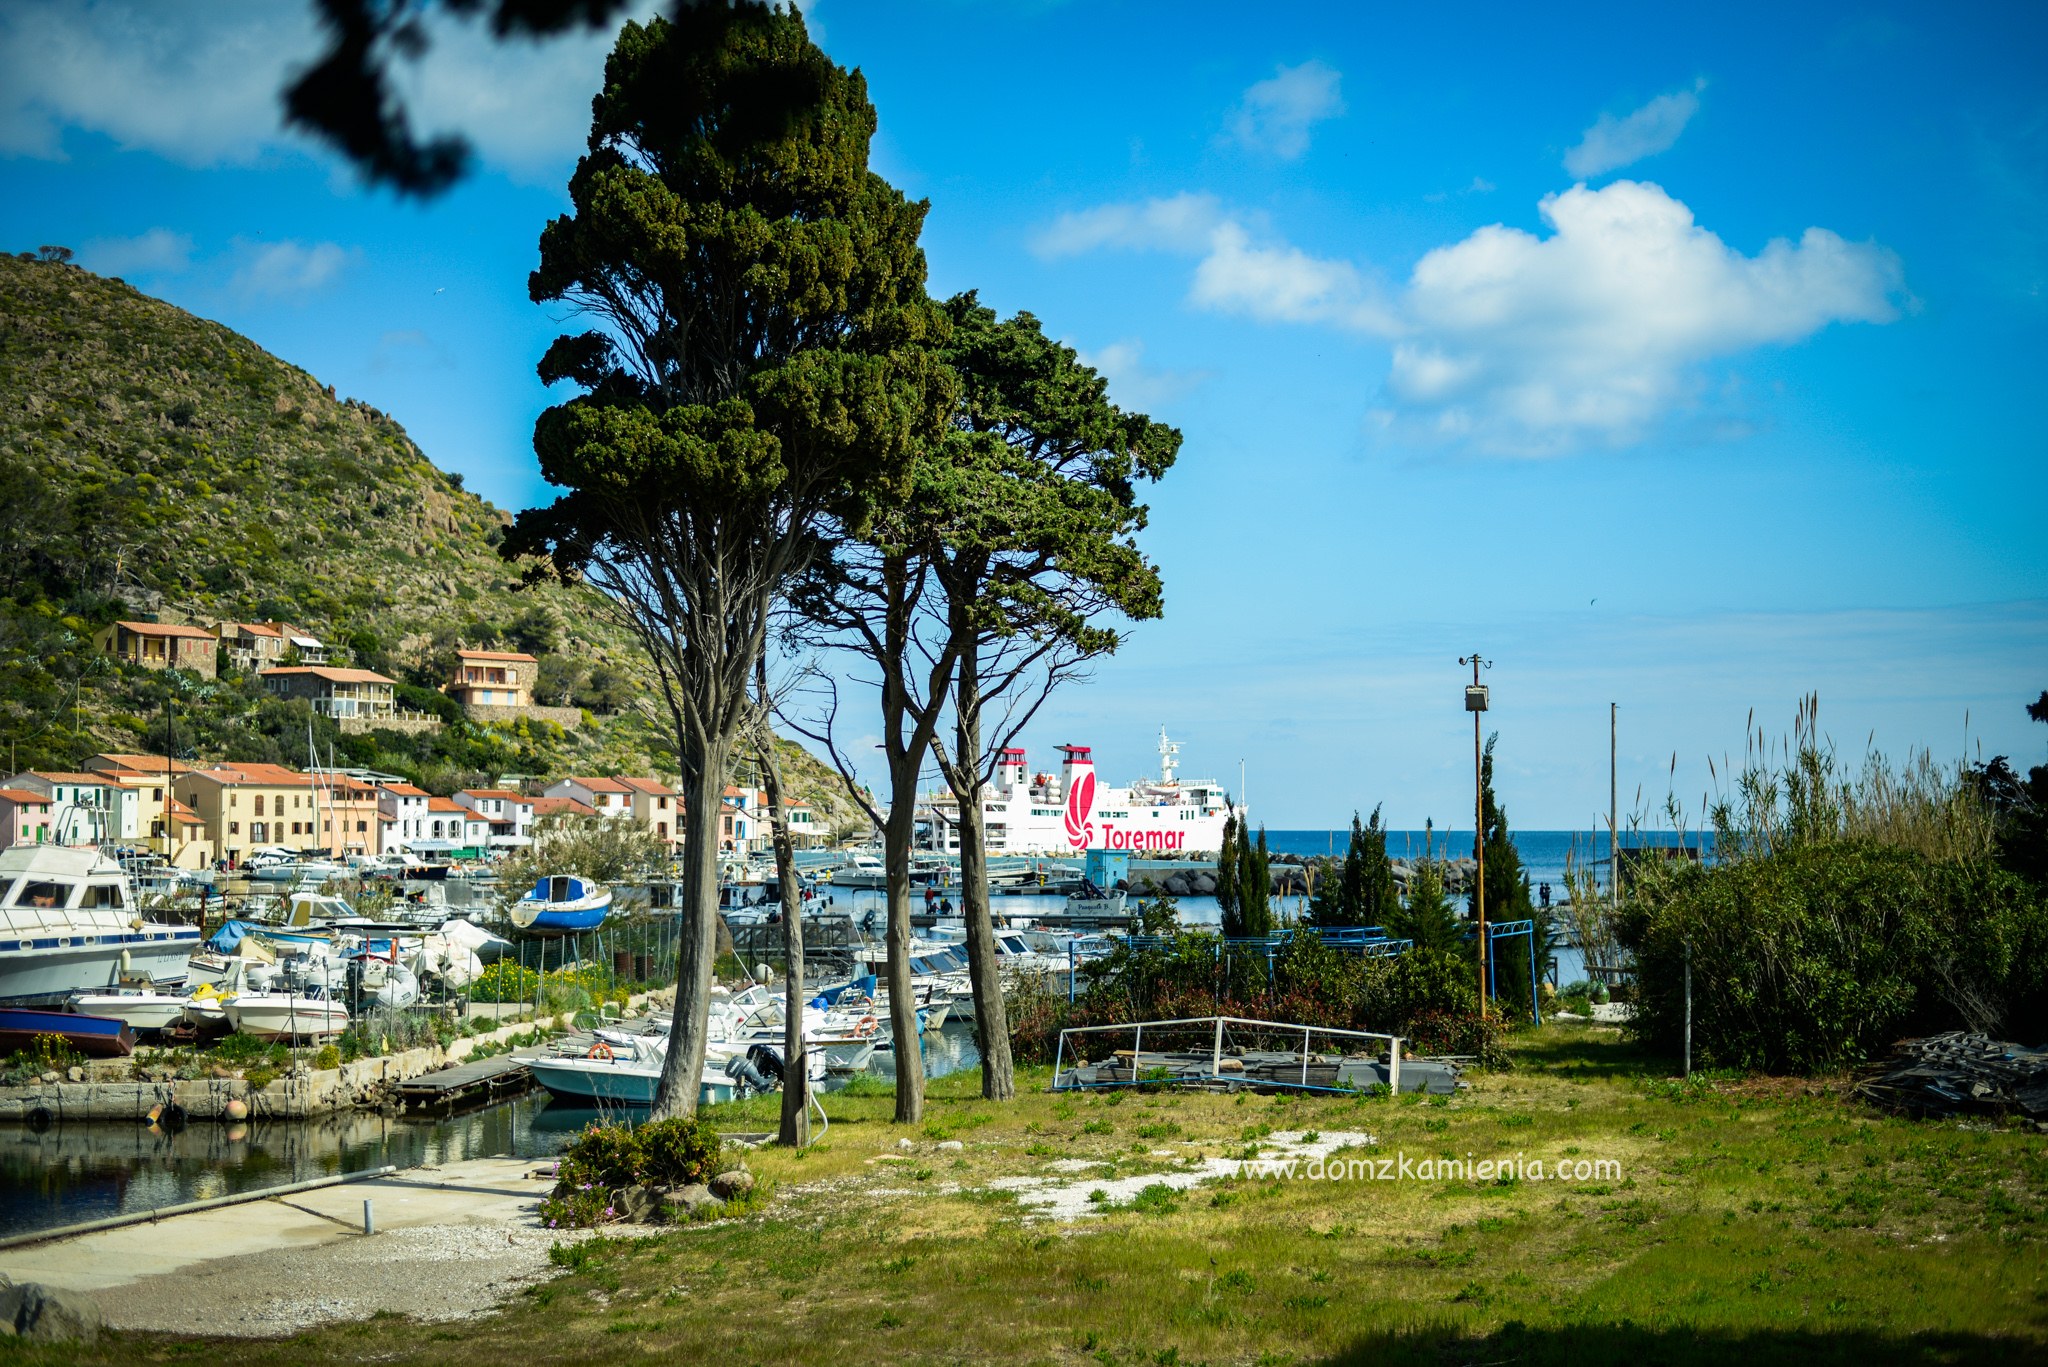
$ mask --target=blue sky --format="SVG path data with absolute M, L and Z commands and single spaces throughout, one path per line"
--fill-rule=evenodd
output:
M 1183 428 L 1182 461 L 1155 492 L 1147 545 L 1166 572 L 1168 615 L 1049 707 L 1026 744 L 1093 743 L 1110 779 L 1145 769 L 1161 723 L 1186 743 L 1186 768 L 1232 778 L 1243 758 L 1254 814 L 1276 826 L 1324 825 L 1380 801 L 1397 827 L 1469 811 L 1469 740 L 1457 656 L 1491 655 L 1503 798 L 1518 825 L 1581 825 L 1605 807 L 1607 703 L 1620 703 L 1623 804 L 1707 789 L 1706 756 L 1739 753 L 1748 714 L 1779 734 L 1808 690 L 1843 751 L 2042 754 L 2048 735 L 2020 710 L 2048 681 L 2048 479 L 2040 388 L 2048 307 L 2048 12 L 2038 7 L 1725 7 L 1697 20 L 1655 6 L 1277 9 L 1247 23 L 1242 6 L 818 3 L 808 9 L 825 49 L 866 73 L 881 120 L 874 166 L 932 208 L 925 239 L 935 293 L 974 288 L 1002 312 L 1028 308 L 1111 377 L 1113 395 Z M 305 8 L 285 3 L 77 4 L 15 0 L 0 15 L 0 244 L 70 244 L 85 263 L 215 319 L 402 421 L 434 459 L 507 508 L 545 499 L 527 439 L 547 396 L 532 375 L 555 321 L 524 298 L 536 238 L 579 151 L 605 39 L 499 51 L 453 26 L 411 82 L 424 121 L 476 139 L 479 173 L 427 207 L 363 189 L 330 157 L 277 127 L 275 90 L 316 44 Z

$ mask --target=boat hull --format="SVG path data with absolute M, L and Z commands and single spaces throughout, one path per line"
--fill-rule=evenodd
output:
M 641 1107 L 652 1106 L 660 1082 L 661 1065 L 638 1065 L 594 1059 L 561 1059 L 533 1058 L 525 1060 L 535 1080 L 555 1098 L 575 1104 L 605 1103 Z M 735 1086 L 730 1079 L 713 1076 L 708 1069 L 700 1081 L 699 1105 L 732 1100 Z
M 264 1039 L 315 1040 L 339 1036 L 348 1028 L 349 1018 L 346 1008 L 339 1003 L 313 999 L 263 995 L 231 998 L 225 1004 L 225 1016 L 233 1029 Z
M 38 1036 L 51 1035 L 60 1037 L 75 1051 L 86 1056 L 103 1058 L 124 1057 L 132 1054 L 135 1041 L 133 1032 L 124 1021 L 107 1017 L 85 1016 L 62 1012 L 0 1008 L 0 1053 L 13 1053 L 30 1048 Z
M 0 1006 L 60 1006 L 75 992 L 106 988 L 124 976 L 163 982 L 182 981 L 190 955 L 201 946 L 197 928 L 164 926 L 106 934 L 37 934 L 0 942 Z
M 154 995 L 107 995 L 81 994 L 70 1000 L 76 1014 L 120 1020 L 138 1032 L 160 1032 L 170 1028 L 184 1019 L 187 1003 L 184 997 Z

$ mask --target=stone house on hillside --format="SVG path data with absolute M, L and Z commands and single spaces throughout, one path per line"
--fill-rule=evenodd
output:
M 279 696 L 305 698 L 317 712 L 338 719 L 363 718 L 391 718 L 396 716 L 395 680 L 370 670 L 321 666 L 294 666 L 262 670 L 259 675 L 268 690 Z
M 125 663 L 156 669 L 175 668 L 187 670 L 211 678 L 217 675 L 217 638 L 212 631 L 197 627 L 138 621 L 118 621 L 94 634 L 94 643 L 97 649 Z

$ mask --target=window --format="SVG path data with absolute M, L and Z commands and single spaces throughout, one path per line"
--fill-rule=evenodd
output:
M 118 885 L 88 886 L 81 904 L 83 908 L 100 909 L 110 908 L 119 909 L 124 905 L 122 891 Z
M 366 832 L 367 828 L 367 821 L 359 819 L 356 824 L 356 828 L 357 832 Z
M 231 836 L 239 834 L 239 822 L 232 821 L 228 823 L 228 832 Z
M 26 882 L 19 888 L 14 902 L 16 906 L 39 908 L 61 908 L 71 892 L 68 885 L 50 881 L 31 881 Z
M 262 817 L 265 813 L 265 799 L 263 795 L 259 794 L 254 797 L 254 815 Z

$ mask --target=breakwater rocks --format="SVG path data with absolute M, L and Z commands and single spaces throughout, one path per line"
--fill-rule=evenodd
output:
M 1218 873 L 1213 863 L 1150 861 L 1132 866 L 1129 881 L 1131 890 L 1139 895 L 1214 896 Z M 1274 895 L 1309 895 L 1320 881 L 1340 874 L 1342 862 L 1287 856 L 1276 858 L 1269 868 L 1270 890 Z M 1476 872 L 1476 862 L 1470 857 L 1436 862 L 1447 892 L 1459 894 L 1469 890 Z M 1404 861 L 1392 862 L 1394 881 L 1405 890 L 1414 873 L 1414 865 Z

